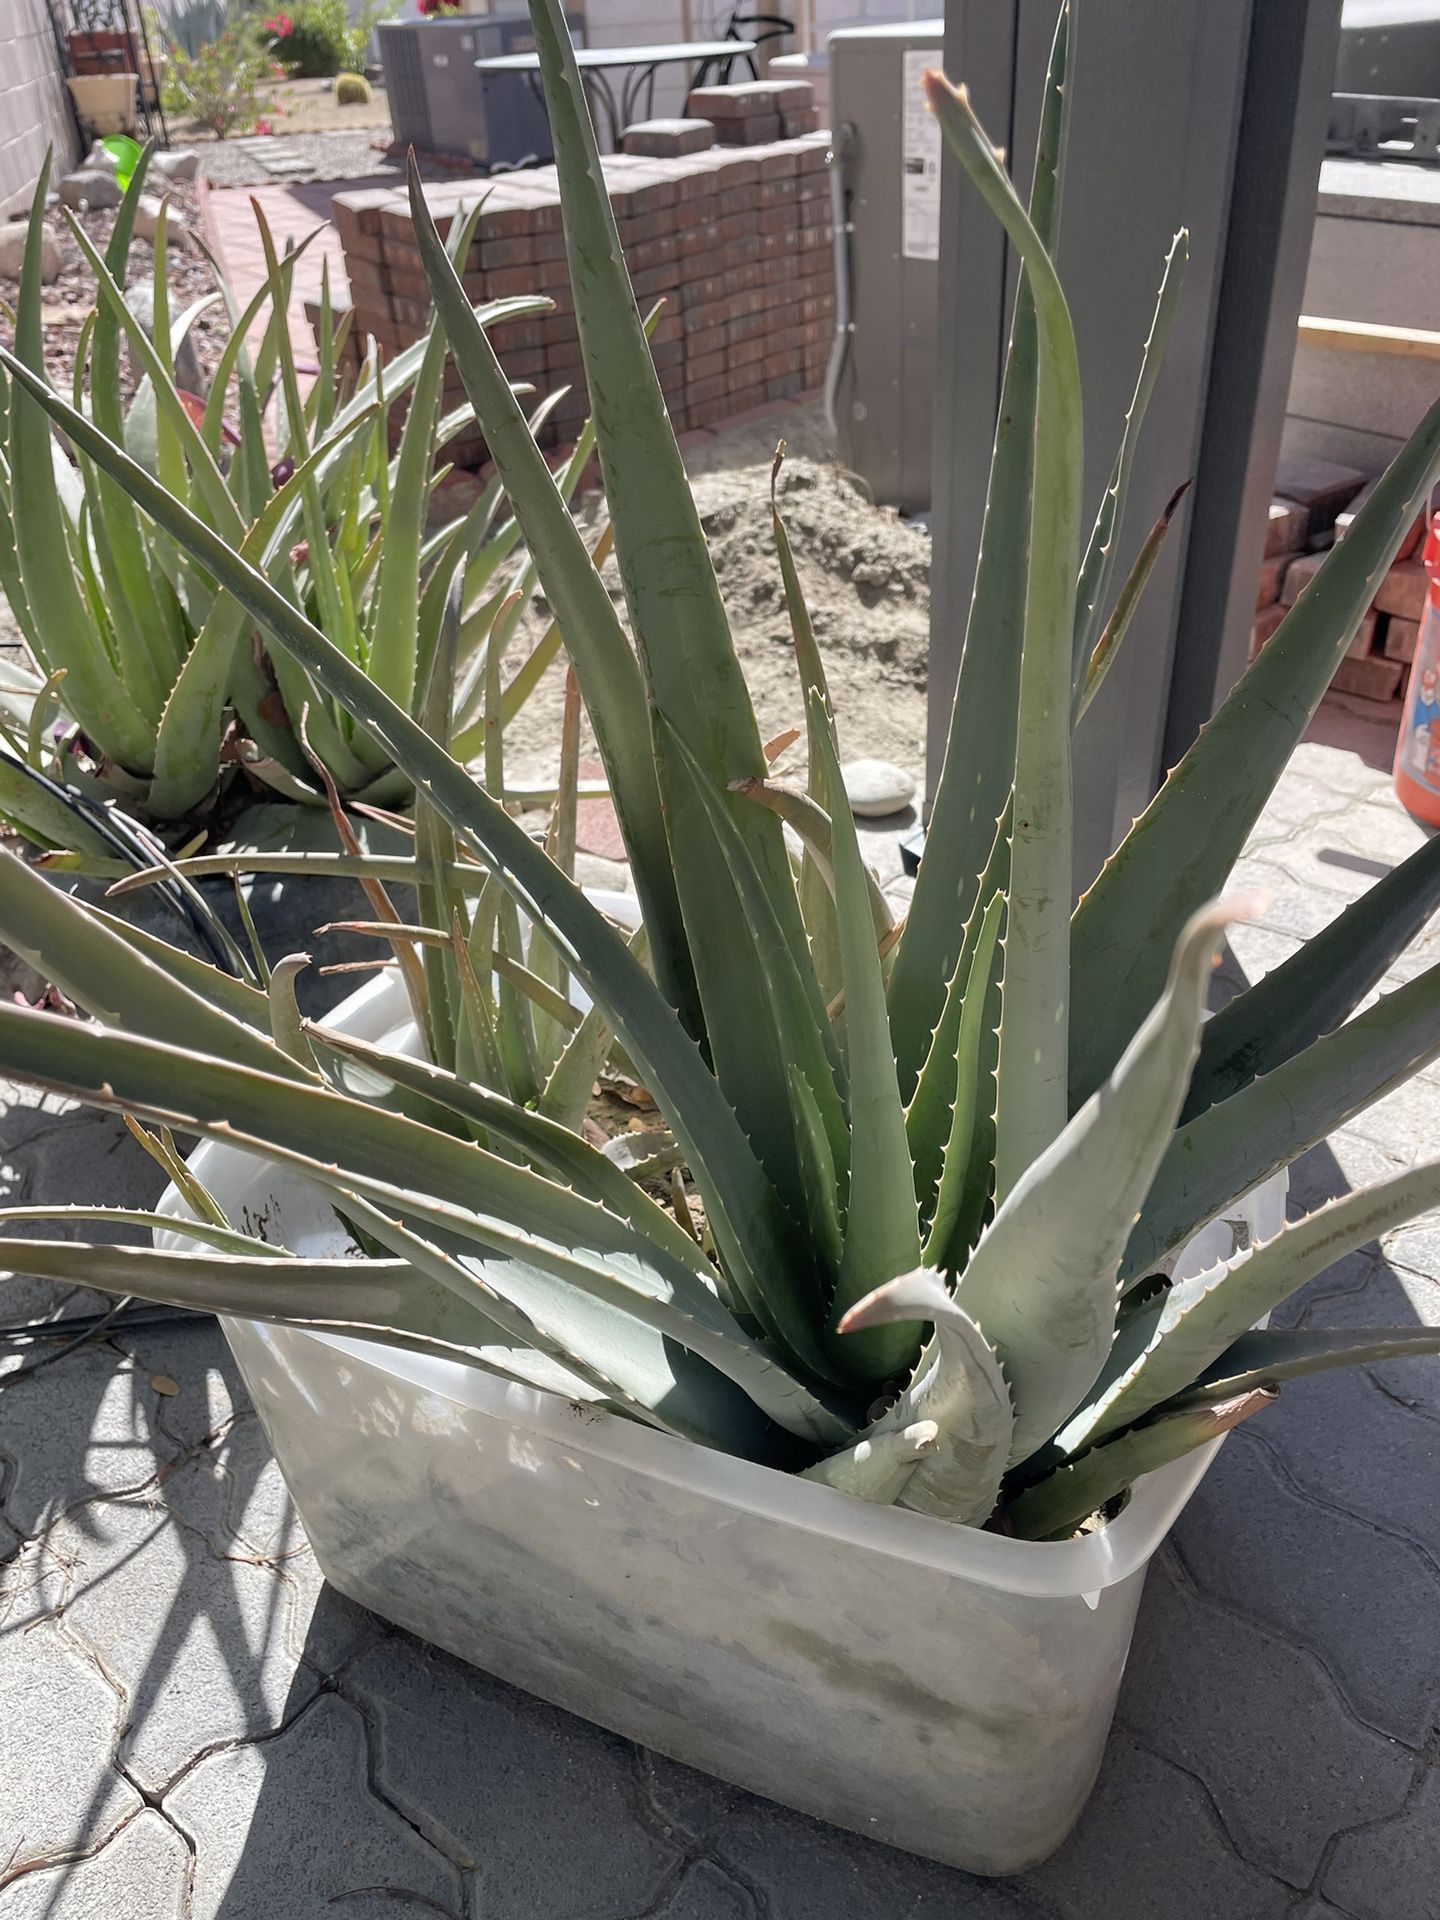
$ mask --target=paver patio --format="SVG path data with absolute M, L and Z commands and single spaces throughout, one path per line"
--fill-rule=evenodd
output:
M 216 1326 L 203 1320 L 125 1332 L 4 1385 L 45 1348 L 0 1349 L 0 1920 L 311 1920 L 331 1910 L 352 1920 L 438 1915 L 480 1920 L 888 1920 L 915 1913 L 967 1920 L 1326 1920 L 1437 1920 L 1440 1899 L 1440 1360 L 1420 1360 L 1302 1383 L 1231 1439 L 1152 1570 L 1107 1764 L 1079 1831 L 1052 1862 L 1020 1881 L 988 1884 L 830 1829 L 650 1755 L 434 1652 L 341 1599 L 320 1578 Z M 1390 798 L 1387 729 L 1327 707 L 1260 822 L 1238 876 L 1272 896 L 1258 923 L 1236 932 L 1229 975 L 1264 971 L 1418 843 L 1420 831 Z M 77 1132 L 92 1199 L 136 1195 L 152 1170 L 108 1119 L 64 1119 L 62 1103 L 20 1094 L 2 1104 L 0 1188 L 9 1200 L 59 1199 L 61 1137 L 72 1190 Z M 1420 1224 L 1346 1261 L 1285 1310 L 1310 1326 L 1440 1322 L 1440 1228 Z M 1440 1152 L 1440 1068 L 1431 1068 L 1296 1167 L 1294 1197 L 1305 1204 Z M 10 1322 L 31 1317 L 53 1294 L 19 1281 L 0 1298 Z M 1397 980 L 1440 957 L 1440 922 L 1397 970 Z M 868 841 L 896 893 L 894 835 Z

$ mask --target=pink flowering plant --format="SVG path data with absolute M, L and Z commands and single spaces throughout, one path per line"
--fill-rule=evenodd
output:
M 261 23 L 243 16 L 192 55 L 173 44 L 166 72 L 164 103 L 166 112 L 206 129 L 222 140 L 238 129 L 270 130 L 265 116 L 280 110 L 266 88 L 283 70 L 274 64 L 273 51 L 281 27 L 289 28 L 288 17 L 281 13 Z

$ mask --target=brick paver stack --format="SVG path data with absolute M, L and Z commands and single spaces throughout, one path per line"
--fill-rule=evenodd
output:
M 1251 657 L 1260 650 L 1320 567 L 1330 547 L 1341 538 L 1376 483 L 1357 470 L 1323 461 L 1290 461 L 1278 469 L 1259 581 Z M 1402 692 L 1414 652 L 1428 584 L 1419 556 L 1424 518 L 1416 518 L 1362 620 L 1332 683 L 1336 690 L 1375 702 L 1390 703 Z
M 717 424 L 759 405 L 790 399 L 821 385 L 835 322 L 826 133 L 818 130 L 792 138 L 674 155 L 606 155 L 601 164 L 641 310 L 666 302 L 651 335 L 654 359 L 677 429 Z M 555 169 L 547 167 L 500 177 L 426 186 L 426 201 L 441 230 L 480 197 L 485 202 L 464 271 L 465 289 L 474 302 L 539 293 L 553 301 L 551 313 L 496 325 L 490 335 L 510 377 L 532 383 L 538 395 L 569 386 L 543 431 L 551 444 L 570 442 L 589 411 L 568 277 Z M 356 333 L 371 336 L 391 355 L 420 337 L 430 321 L 430 306 L 406 195 L 392 186 L 338 194 L 332 204 L 351 287 Z M 486 454 L 478 429 L 452 443 L 446 454 L 462 466 L 480 466 Z M 459 398 L 458 380 L 449 372 L 449 397 Z

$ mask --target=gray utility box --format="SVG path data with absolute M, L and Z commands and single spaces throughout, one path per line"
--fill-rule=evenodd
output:
M 919 80 L 925 68 L 941 65 L 945 23 L 939 19 L 838 31 L 828 44 L 834 160 L 845 199 L 837 255 L 837 355 L 832 367 L 832 400 L 840 460 L 866 483 L 877 501 L 911 511 L 930 506 L 935 367 L 940 187 L 940 144 L 937 124 L 924 106 Z
M 377 31 L 395 140 L 428 152 L 465 156 L 483 167 L 510 166 L 527 159 L 548 161 L 553 151 L 538 77 L 520 73 L 482 74 L 475 69 L 476 59 L 534 50 L 534 37 L 528 10 L 521 6 L 495 15 L 381 23 Z M 578 41 L 583 38 L 583 14 L 573 12 L 566 17 Z

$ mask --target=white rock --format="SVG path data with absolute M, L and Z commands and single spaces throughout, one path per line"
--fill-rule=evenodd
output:
M 866 817 L 883 817 L 903 811 L 913 801 L 917 788 L 916 779 L 906 771 L 888 762 L 874 759 L 862 759 L 847 763 L 841 771 L 852 813 Z
M 28 222 L 14 221 L 0 225 L 0 278 L 16 280 L 19 276 L 27 247 L 28 233 Z M 62 268 L 62 253 L 58 241 L 47 230 L 42 241 L 41 278 L 48 284 L 58 278 Z
M 142 194 L 135 204 L 135 237 L 152 243 L 155 239 L 164 204 L 159 197 Z M 167 236 L 175 231 L 176 223 L 172 220 L 167 220 Z
M 97 142 L 79 165 L 79 171 L 104 171 L 113 173 L 117 171 L 118 163 L 115 155 L 110 152 L 101 144 Z
M 190 180 L 196 178 L 200 156 L 197 149 L 184 149 L 171 152 L 160 152 L 153 157 L 152 166 L 168 180 Z
M 97 168 L 86 168 L 63 176 L 58 184 L 61 203 L 72 208 L 85 204 L 92 208 L 106 208 L 119 205 L 123 195 L 113 172 Z

